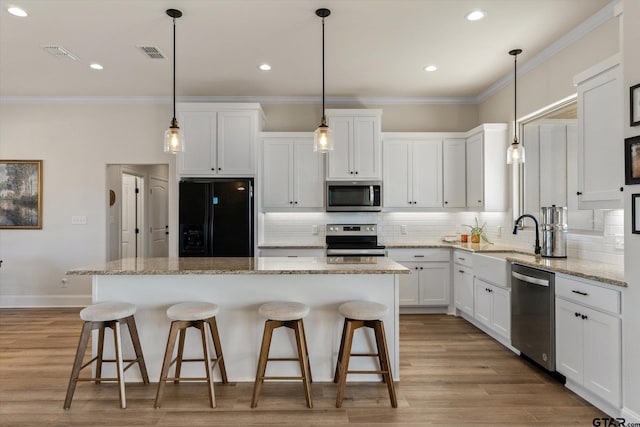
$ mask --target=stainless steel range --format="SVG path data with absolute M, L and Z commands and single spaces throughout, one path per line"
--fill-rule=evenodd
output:
M 377 228 L 377 224 L 327 224 L 326 231 L 327 256 L 358 257 L 386 256 L 385 246 L 378 245 Z

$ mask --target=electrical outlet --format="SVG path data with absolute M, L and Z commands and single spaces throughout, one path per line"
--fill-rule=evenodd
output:
M 312 225 L 312 234 L 314 235 L 318 235 L 318 225 L 314 225 L 316 224 Z
M 63 278 L 61 281 L 61 287 L 63 288 L 67 288 L 68 286 L 68 280 L 67 278 Z
M 616 236 L 614 240 L 614 247 L 615 249 L 624 250 L 624 237 L 620 236 Z
M 407 235 L 407 226 L 405 225 L 401 225 L 400 228 L 401 235 Z
M 502 226 L 500 225 L 499 224 L 496 228 L 497 237 L 502 237 Z
M 71 224 L 74 225 L 86 225 L 87 223 L 87 216 L 72 216 L 71 219 Z

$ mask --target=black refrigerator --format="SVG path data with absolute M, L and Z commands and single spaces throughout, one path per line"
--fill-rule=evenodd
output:
M 179 257 L 253 257 L 254 253 L 253 207 L 253 178 L 221 178 L 219 179 L 186 179 L 179 182 Z

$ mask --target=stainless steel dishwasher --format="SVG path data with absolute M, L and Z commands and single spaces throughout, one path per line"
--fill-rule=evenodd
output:
M 512 264 L 511 271 L 511 345 L 517 349 L 523 354 L 551 372 L 555 372 L 555 275 L 549 272 L 517 264 Z

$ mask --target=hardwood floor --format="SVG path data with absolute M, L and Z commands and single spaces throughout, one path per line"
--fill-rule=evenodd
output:
M 216 384 L 217 409 L 209 409 L 205 384 L 167 384 L 161 409 L 153 409 L 156 385 L 127 384 L 127 409 L 119 409 L 117 386 L 113 384 L 78 383 L 71 410 L 63 411 L 62 406 L 82 323 L 78 316 L 79 309 L 2 309 L 0 313 L 0 426 L 194 426 L 206 425 L 379 426 L 428 425 L 507 426 L 592 425 L 593 418 L 605 415 L 549 377 L 546 373 L 517 356 L 462 319 L 443 315 L 403 315 L 400 322 L 401 382 L 397 384 L 398 409 L 391 409 L 386 387 L 382 384 L 348 383 L 342 409 L 335 408 L 336 386 L 332 383 L 316 383 L 312 384 L 314 409 L 307 409 L 301 383 L 264 383 L 258 408 L 250 409 L 253 383 Z

